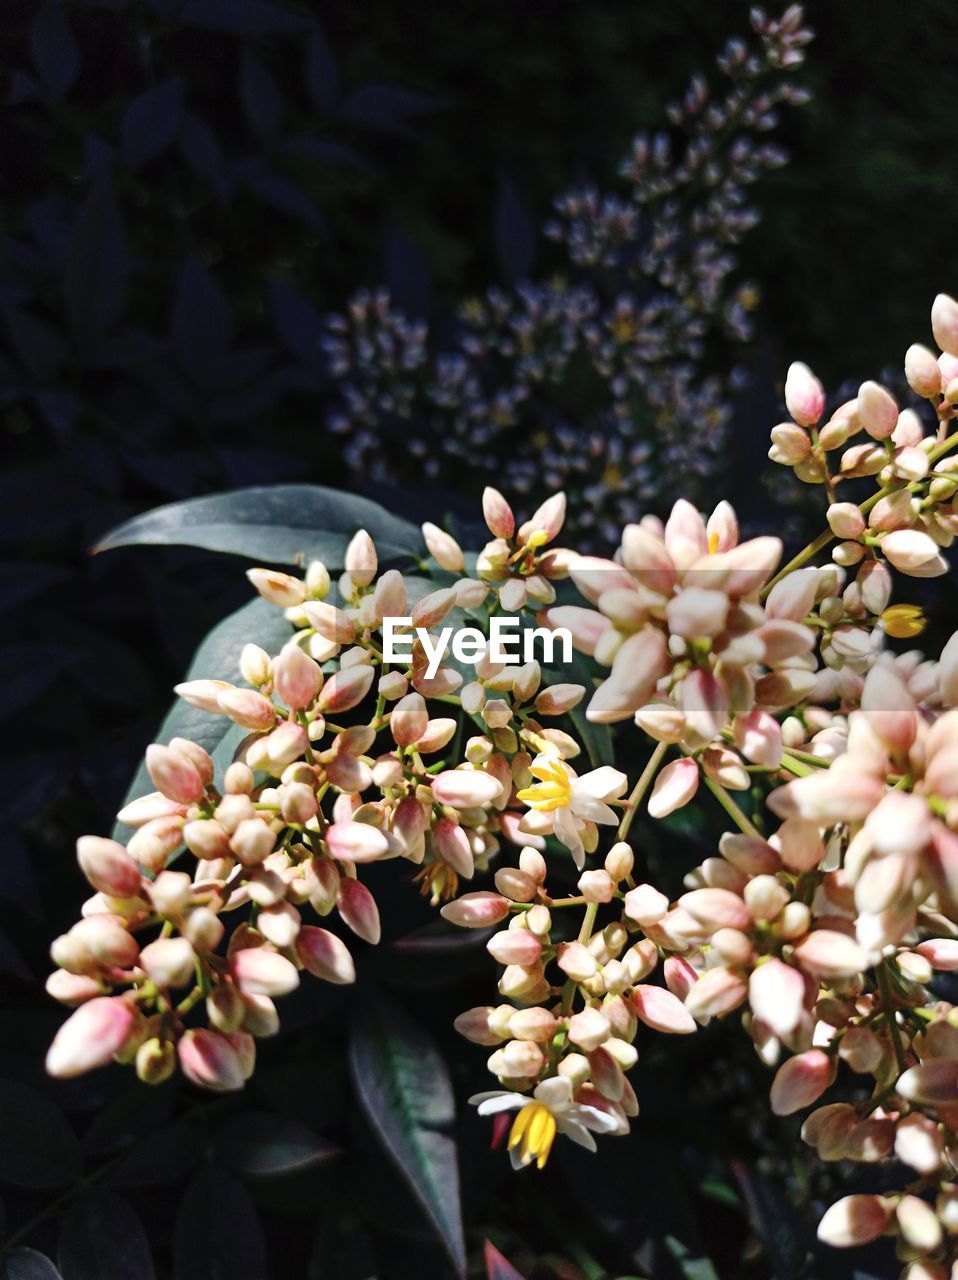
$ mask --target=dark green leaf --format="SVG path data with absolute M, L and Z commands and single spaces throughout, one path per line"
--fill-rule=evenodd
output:
M 429 1217 L 459 1274 L 465 1273 L 465 1257 L 455 1145 L 450 1132 L 454 1117 L 453 1095 L 445 1064 L 431 1038 L 397 1006 L 377 998 L 360 1007 L 350 1046 L 350 1062 L 356 1090 L 365 1115 Z
M 177 1216 L 174 1238 L 174 1280 L 222 1280 L 226 1277 L 241 1277 L 245 1280 L 266 1280 L 268 1274 L 265 1239 L 255 1205 L 244 1187 L 225 1172 L 214 1166 L 199 1171 L 188 1187 Z
M 302 1172 L 338 1154 L 338 1149 L 305 1125 L 265 1112 L 245 1112 L 229 1119 L 217 1135 L 216 1146 L 222 1161 L 236 1171 L 247 1176 L 270 1177 Z
M 767 1252 L 776 1280 L 804 1280 L 809 1275 L 810 1249 L 811 1242 L 801 1217 L 776 1185 L 743 1162 L 733 1163 L 733 1171 L 745 1198 L 751 1221 Z
M 263 562 L 301 565 L 314 558 L 322 559 L 330 570 L 341 570 L 346 546 L 357 529 L 365 528 L 376 544 L 381 563 L 407 561 L 422 555 L 422 540 L 418 529 L 364 498 L 319 486 L 301 485 L 278 485 L 251 488 L 169 504 L 137 517 L 109 532 L 96 547 L 97 552 L 137 544 L 189 545 L 229 553 Z
M 86 1194 L 73 1203 L 64 1219 L 59 1244 L 59 1265 L 64 1280 L 152 1280 L 155 1274 L 146 1237 L 139 1217 L 126 1201 L 111 1192 L 97 1190 Z
M 51 1260 L 41 1253 L 26 1247 L 16 1247 L 9 1252 L 4 1261 L 3 1280 L 61 1280 L 61 1275 Z
M 58 1107 L 36 1089 L 4 1079 L 0 1084 L 0 1180 L 35 1189 L 63 1186 L 73 1181 L 81 1172 L 80 1147 L 72 1128 Z

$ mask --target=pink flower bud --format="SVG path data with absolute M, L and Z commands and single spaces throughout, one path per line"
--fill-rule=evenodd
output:
M 135 938 L 113 918 L 102 915 L 94 915 L 83 919 L 74 925 L 67 936 L 93 964 L 128 969 L 135 966 L 139 957 L 139 948 Z M 70 971 L 84 972 L 88 964 L 77 970 L 54 954 L 55 960 Z
M 380 618 L 391 617 L 407 617 L 407 595 L 404 581 L 401 573 L 395 569 L 386 571 L 377 581 L 373 596 L 376 613 Z
M 294 990 L 299 984 L 299 975 L 294 965 L 283 956 L 265 947 L 243 947 L 234 953 L 231 963 L 234 979 L 241 992 L 245 994 L 273 997 L 285 995 Z
M 334 934 L 324 929 L 305 925 L 300 931 L 295 944 L 298 957 L 309 973 L 318 978 L 336 985 L 343 985 L 355 982 L 355 968 L 351 954 L 345 944 Z
M 663 975 L 668 990 L 685 1002 L 689 993 L 698 981 L 698 974 L 684 958 L 679 956 L 670 956 L 665 959 L 663 966 Z
M 484 928 L 497 924 L 509 914 L 509 900 L 501 895 L 486 891 L 466 894 L 448 903 L 440 909 L 443 918 L 456 925 L 469 928 Z
M 696 1031 L 696 1022 L 689 1010 L 682 1001 L 670 991 L 660 987 L 649 985 L 635 986 L 632 992 L 632 1006 L 640 1020 L 654 1029 L 667 1034 L 688 1034 Z
M 546 1009 L 538 1007 L 512 1011 L 508 1025 L 509 1033 L 518 1040 L 528 1040 L 540 1043 L 550 1040 L 557 1030 L 558 1024 L 556 1018 Z
M 260 568 L 254 568 L 247 571 L 247 578 L 262 597 L 272 604 L 282 609 L 293 608 L 302 603 L 306 595 L 306 589 L 303 581 L 281 572 Z
M 887 533 L 881 542 L 881 550 L 894 567 L 905 573 L 914 573 L 930 563 L 934 563 L 941 558 L 938 546 L 927 534 L 919 530 L 909 529 L 902 529 Z
M 799 622 L 803 621 L 814 605 L 817 596 L 819 580 L 819 571 L 815 568 L 805 568 L 790 573 L 773 587 L 768 596 L 765 605 L 766 617 L 784 619 Z
M 306 602 L 303 611 L 314 630 L 325 639 L 338 644 L 350 644 L 357 638 L 356 625 L 350 616 L 335 606 L 327 603 L 319 602 Z
M 277 695 L 286 706 L 293 709 L 301 709 L 311 705 L 323 683 L 323 674 L 318 664 L 295 643 L 289 643 L 283 647 L 274 664 L 274 685 Z
M 811 450 L 811 441 L 806 430 L 789 421 L 773 427 L 770 433 L 772 443 L 768 453 L 769 458 L 777 464 L 794 467 L 809 457 Z
M 747 995 L 747 987 L 744 979 L 738 974 L 723 966 L 719 966 L 704 973 L 690 989 L 685 1000 L 686 1007 L 696 1021 L 726 1014 L 742 1004 Z
M 155 983 L 161 987 L 182 987 L 191 983 L 195 975 L 196 956 L 192 946 L 186 937 L 171 937 L 158 939 L 144 947 L 140 955 L 140 964 Z
M 615 886 L 608 872 L 603 869 L 593 869 L 582 872 L 578 881 L 578 888 L 581 895 L 590 903 L 607 903 L 611 901 L 614 894 Z
M 506 965 L 518 965 L 530 968 L 538 962 L 542 947 L 540 940 L 528 929 L 517 928 L 502 931 L 493 935 L 486 944 L 489 952 L 497 962 Z
M 146 750 L 146 766 L 154 785 L 167 797 L 181 804 L 193 804 L 203 796 L 205 789 L 204 781 L 196 767 L 188 757 L 166 746 L 152 743 Z
M 428 629 L 438 625 L 456 605 L 455 593 L 449 589 L 441 589 L 424 595 L 413 607 L 411 613 L 413 627 Z
M 893 1206 L 881 1196 L 859 1194 L 845 1197 L 831 1206 L 824 1215 L 818 1227 L 818 1237 L 823 1243 L 836 1247 L 848 1247 L 866 1244 L 882 1235 L 889 1223 Z
M 367 664 L 359 664 L 336 672 L 326 682 L 320 693 L 318 707 L 325 714 L 336 714 L 343 711 L 350 710 L 359 705 L 370 689 L 375 675 L 373 667 Z
M 375 945 L 380 941 L 381 933 L 380 917 L 374 898 L 367 888 L 358 880 L 345 876 L 340 883 L 337 901 L 337 908 L 341 918 L 352 931 L 368 943 Z
M 250 730 L 265 730 L 273 727 L 276 721 L 276 711 L 271 701 L 254 690 L 229 688 L 219 695 L 219 708 L 235 723 Z
M 482 505 L 483 515 L 487 525 L 495 538 L 511 539 L 515 529 L 515 520 L 511 508 L 506 500 L 499 491 L 491 487 L 486 487 L 482 496 Z
M 183 700 L 189 704 L 209 713 L 218 714 L 222 710 L 219 700 L 220 694 L 235 688 L 230 683 L 222 681 L 207 679 L 198 679 L 174 685 L 174 692 Z
M 693 890 L 683 895 L 679 900 L 679 905 L 688 912 L 700 923 L 708 929 L 713 931 L 722 928 L 730 928 L 744 931 L 749 929 L 753 922 L 752 913 L 740 896 L 726 889 L 712 887 Z
M 607 1018 L 597 1009 L 588 1007 L 569 1018 L 569 1040 L 589 1054 L 610 1038 L 611 1028 Z
M 904 364 L 905 377 L 911 389 L 917 394 L 925 398 L 935 398 L 941 393 L 942 385 L 941 372 L 936 357 L 928 348 L 920 344 L 912 344 L 906 352 Z M 958 327 L 954 332 L 958 337 Z
M 669 910 L 669 902 L 666 896 L 649 884 L 642 884 L 628 891 L 625 896 L 623 905 L 626 917 L 644 927 L 656 924 Z
M 817 929 L 808 934 L 794 949 L 794 958 L 803 969 L 819 978 L 836 979 L 851 977 L 864 971 L 867 964 L 866 957 L 856 941 L 847 935 L 830 929 Z
M 924 1062 L 905 1071 L 899 1079 L 896 1087 L 899 1094 L 908 1101 L 924 1105 L 953 1104 L 958 1094 L 958 1058 L 946 1058 L 928 1059 Z
M 788 369 L 785 385 L 785 401 L 789 412 L 797 423 L 805 427 L 810 427 L 816 424 L 824 413 L 825 397 L 822 385 L 805 363 L 793 362 Z
M 564 492 L 559 492 L 544 501 L 529 520 L 519 529 L 518 540 L 523 543 L 535 538 L 537 545 L 542 545 L 553 540 L 559 533 L 564 523 L 566 511 L 566 498 Z
M 858 414 L 860 422 L 866 431 L 873 439 L 880 440 L 889 438 L 894 432 L 898 422 L 899 410 L 892 396 L 876 382 L 870 380 L 861 385 L 858 395 Z
M 597 688 L 586 711 L 586 718 L 595 723 L 611 723 L 631 717 L 652 695 L 667 662 L 666 640 L 660 630 L 649 627 L 627 638 L 617 651 L 610 676 Z
M 660 819 L 689 803 L 696 793 L 699 781 L 699 767 L 693 759 L 683 758 L 668 764 L 658 775 L 648 803 L 648 811 L 651 817 Z
M 330 854 L 341 861 L 356 862 L 370 862 L 381 858 L 390 854 L 390 843 L 388 837 L 376 827 L 364 822 L 343 821 L 334 823 L 326 830 L 325 837 Z
M 944 971 L 953 971 L 958 969 L 958 940 L 943 938 L 930 939 L 918 945 L 915 950 L 929 962 L 935 970 Z
M 582 943 L 576 941 L 559 944 L 557 951 L 557 965 L 570 978 L 578 982 L 583 982 L 594 976 L 599 969 L 595 958 Z
M 245 819 L 239 823 L 230 840 L 231 849 L 239 861 L 249 867 L 263 862 L 275 848 L 276 836 L 267 823 L 258 817 Z
M 427 522 L 422 525 L 423 535 L 427 548 L 440 567 L 449 572 L 458 573 L 464 569 L 464 558 L 462 550 L 457 541 L 450 535 L 432 523 Z
M 826 513 L 827 521 L 831 530 L 839 539 L 857 539 L 864 532 L 866 525 L 865 520 L 858 506 L 850 502 L 838 502 L 830 505 Z
M 192 1083 L 202 1088 L 218 1092 L 227 1092 L 242 1089 L 245 1079 L 240 1057 L 228 1039 L 220 1033 L 206 1029 L 191 1029 L 184 1034 L 177 1046 L 177 1054 L 180 1067 L 187 1079 Z
M 933 302 L 931 314 L 932 329 L 936 342 L 942 351 L 952 356 L 958 356 L 958 303 L 947 294 L 938 294 Z
M 834 1080 L 836 1072 L 836 1065 L 833 1059 L 820 1050 L 812 1049 L 787 1060 L 779 1069 L 772 1084 L 770 1096 L 772 1112 L 777 1115 L 788 1115 L 809 1106 L 821 1096 Z
M 475 867 L 473 854 L 467 834 L 463 828 L 448 818 L 442 818 L 435 825 L 433 833 L 440 856 L 462 877 L 468 879 L 473 876 Z M 514 963 L 507 961 L 503 963 Z
M 390 732 L 398 746 L 410 746 L 420 738 L 427 728 L 429 719 L 428 712 L 424 698 L 417 691 L 406 695 L 396 703 L 390 715 Z
M 425 730 L 415 744 L 418 751 L 421 755 L 434 753 L 441 750 L 452 740 L 457 728 L 457 721 L 451 718 L 440 717 L 429 721 Z
M 69 1078 L 106 1065 L 124 1047 L 134 1027 L 134 1013 L 131 1005 L 121 998 L 97 997 L 81 1005 L 58 1030 L 46 1056 L 46 1069 L 49 1075 L 59 1078 Z
M 804 1012 L 805 982 L 802 973 L 774 957 L 757 967 L 752 973 L 749 980 L 749 1002 L 755 1017 L 766 1024 L 777 1037 L 788 1040 L 800 1024 Z
M 457 769 L 440 772 L 432 781 L 432 790 L 434 798 L 441 804 L 447 804 L 459 810 L 486 806 L 498 800 L 502 792 L 502 784 L 494 777 L 489 774 L 475 770 Z
M 95 836 L 83 836 L 77 842 L 77 856 L 80 867 L 89 882 L 93 887 L 106 895 L 121 898 L 136 896 L 140 892 L 141 878 L 137 864 L 124 847 L 115 841 Z
M 45 990 L 52 998 L 65 1005 L 75 1007 L 103 994 L 105 989 L 99 980 L 91 976 L 71 973 L 64 969 L 60 968 L 51 973 L 46 981 Z
M 374 544 L 369 534 L 361 528 L 353 537 L 347 547 L 344 559 L 344 566 L 349 577 L 356 586 L 363 587 L 368 586 L 375 577 L 378 566 L 378 558 Z

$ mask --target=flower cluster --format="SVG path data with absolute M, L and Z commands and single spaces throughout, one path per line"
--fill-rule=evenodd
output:
M 793 5 L 776 21 L 754 10 L 755 46 L 732 39 L 718 61 L 728 89 L 714 97 L 702 76 L 694 77 L 682 102 L 668 108 L 668 129 L 638 136 L 620 168 L 623 192 L 604 194 L 590 186 L 560 195 L 545 233 L 567 256 L 555 278 L 491 291 L 463 307 L 453 349 L 428 352 L 425 325 L 401 315 L 385 292 L 357 294 L 344 314 L 330 317 L 324 344 L 330 371 L 342 394 L 329 420 L 335 430 L 347 433 L 346 459 L 362 475 L 392 480 L 411 459 L 427 476 L 460 475 L 463 463 L 489 480 L 504 470 L 516 494 L 536 494 L 565 487 L 574 501 L 570 522 L 579 540 L 609 541 L 638 501 L 662 497 L 663 476 L 682 475 L 687 485 L 707 473 L 730 415 L 729 394 L 738 374 L 726 381 L 709 373 L 709 348 L 719 336 L 746 341 L 757 296 L 754 286 L 734 283 L 737 245 L 758 215 L 745 201 L 750 185 L 786 158 L 765 136 L 776 124 L 779 105 L 804 102 L 805 94 L 787 81 L 809 39 L 800 5 Z
M 251 569 L 252 585 L 289 620 L 290 640 L 273 656 L 251 643 L 240 654 L 241 685 L 208 676 L 177 687 L 181 699 L 245 731 L 229 759 L 217 760 L 182 737 L 148 748 L 146 763 L 155 788 L 118 815 L 134 832 L 125 845 L 90 835 L 78 843 L 79 864 L 94 891 L 78 924 L 54 943 L 50 994 L 76 1010 L 56 1035 L 46 1064 L 64 1077 L 119 1059 L 153 1083 L 180 1069 L 191 1083 L 216 1090 L 239 1089 L 254 1067 L 255 1040 L 278 1029 L 275 999 L 294 990 L 304 970 L 326 982 L 351 983 L 356 972 L 340 926 L 373 945 L 381 933 L 370 864 L 405 858 L 424 892 L 454 926 L 486 930 L 501 1002 L 466 1010 L 455 1023 L 466 1039 L 491 1050 L 487 1066 L 501 1087 L 472 1098 L 483 1116 L 516 1112 L 507 1141 L 515 1166 L 544 1165 L 558 1133 L 592 1149 L 597 1135 L 625 1134 L 639 1107 L 629 1078 L 639 1026 L 677 1035 L 737 1013 L 766 1065 L 775 1067 L 770 1108 L 785 1116 L 813 1106 L 802 1135 L 823 1161 L 898 1162 L 906 1168 L 901 1191 L 844 1197 L 823 1215 L 821 1239 L 846 1246 L 893 1234 L 909 1280 L 958 1278 L 958 1009 L 941 996 L 935 975 L 958 969 L 958 633 L 935 660 L 888 645 L 921 632 L 921 611 L 892 597 L 895 579 L 944 573 L 957 519 L 958 302 L 940 295 L 931 314 L 940 355 L 914 345 L 906 356 L 906 376 L 935 414 L 931 428 L 872 381 L 825 422 L 825 394 L 810 369 L 793 364 L 784 391 L 792 421 L 773 428 L 772 456 L 827 492 L 827 529 L 783 568 L 778 537 L 740 538 L 734 511 L 721 501 L 708 517 L 680 499 L 664 523 L 648 516 L 625 526 L 610 560 L 556 545 L 567 511 L 560 492 L 521 523 L 497 489 L 482 496 L 490 541 L 473 556 L 436 524 L 422 525 L 432 578 L 383 567 L 365 530 L 350 541 L 336 589 L 319 561 L 302 576 Z M 645 879 L 629 833 L 639 811 L 658 821 L 692 801 L 703 785 L 733 824 L 674 901 Z M 433 633 L 460 616 L 490 628 L 503 613 L 548 641 L 552 629 L 567 628 L 593 681 L 573 682 L 534 658 L 505 663 L 481 634 L 471 670 L 436 656 Z M 610 760 L 582 760 L 589 725 L 619 725 L 618 742 L 645 762 L 634 782 Z M 409 631 L 408 659 L 394 660 L 384 621 Z M 570 856 L 579 875 L 574 896 L 549 891 Z M 854 480 L 867 491 L 856 502 L 836 500 L 836 486 Z M 833 542 L 832 562 L 813 563 Z

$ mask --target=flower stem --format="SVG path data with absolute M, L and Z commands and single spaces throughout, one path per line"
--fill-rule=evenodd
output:
M 667 743 L 659 743 L 656 747 L 628 798 L 626 804 L 626 808 L 616 834 L 616 842 L 626 840 L 630 828 L 639 804 L 652 781 L 664 756 L 667 749 Z
M 748 835 L 763 839 L 762 834 L 745 814 L 725 789 L 718 783 L 705 776 L 706 785 L 741 831 Z

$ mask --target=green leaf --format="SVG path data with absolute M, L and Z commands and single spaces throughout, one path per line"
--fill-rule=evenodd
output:
M 350 1064 L 359 1101 L 367 1119 L 429 1217 L 458 1274 L 464 1276 L 466 1267 L 455 1144 L 451 1132 L 454 1115 L 453 1094 L 445 1064 L 431 1038 L 398 1007 L 379 998 L 366 1002 L 359 1010 L 350 1045 Z
M 53 1188 L 65 1185 L 79 1177 L 82 1167 L 79 1143 L 69 1123 L 59 1108 L 44 1095 L 31 1087 L 3 1079 L 0 1083 L 0 1180 L 31 1189 Z
M 273 1177 L 302 1172 L 338 1154 L 339 1150 L 305 1125 L 265 1112 L 245 1112 L 229 1119 L 217 1135 L 216 1146 L 222 1161 L 238 1173 L 253 1177 Z
M 736 1161 L 731 1167 L 742 1190 L 753 1226 L 761 1239 L 777 1280 L 805 1280 L 809 1275 L 811 1244 L 805 1223 L 779 1187 L 744 1162 Z
M 174 1280 L 222 1280 L 226 1277 L 240 1277 L 244 1280 L 267 1280 L 268 1272 L 265 1239 L 255 1205 L 242 1185 L 221 1169 L 211 1166 L 200 1170 L 190 1183 L 178 1212 L 174 1235 Z
M 35 1250 L 25 1247 L 16 1247 L 7 1254 L 2 1272 L 3 1280 L 62 1280 L 60 1273 L 50 1259 Z
M 395 517 L 368 499 L 319 486 L 303 485 L 278 485 L 244 489 L 165 505 L 129 520 L 106 535 L 93 550 L 99 552 L 123 546 L 149 544 L 193 546 L 232 554 L 267 563 L 302 565 L 312 559 L 321 559 L 331 571 L 341 569 L 347 544 L 357 530 L 364 527 L 375 542 L 381 563 L 415 560 L 423 554 L 422 537 L 415 525 Z
M 244 645 L 249 642 L 256 643 L 271 653 L 279 650 L 293 632 L 282 611 L 258 597 L 230 615 L 210 631 L 197 650 L 184 679 L 209 678 L 243 683 L 239 668 L 239 658 Z M 214 715 L 177 700 L 158 730 L 155 741 L 165 743 L 175 736 L 188 738 L 202 746 L 213 756 L 219 777 L 231 761 L 234 750 L 247 732 L 224 716 Z M 142 762 L 125 797 L 124 804 L 155 789 Z M 113 833 L 117 839 L 126 840 L 130 829 L 118 823 Z
M 63 1280 L 153 1280 L 155 1273 L 145 1233 L 139 1217 L 127 1202 L 112 1192 L 97 1190 L 80 1197 L 70 1208 L 64 1219 L 59 1244 L 59 1263 Z

